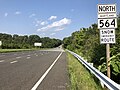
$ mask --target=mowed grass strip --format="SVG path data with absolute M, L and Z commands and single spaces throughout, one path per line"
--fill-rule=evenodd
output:
M 92 76 L 89 71 L 77 60 L 74 56 L 67 52 L 68 62 L 68 67 L 70 82 L 70 90 L 103 90 L 100 85 L 100 84 L 95 82 L 93 78 L 93 74 Z
M 0 49 L 0 53 L 2 53 L 13 52 L 26 51 L 33 50 L 31 49 Z

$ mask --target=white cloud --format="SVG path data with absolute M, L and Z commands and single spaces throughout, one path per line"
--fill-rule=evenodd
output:
M 41 20 L 35 19 L 33 22 L 33 24 L 37 27 L 41 24 Z
M 51 25 L 51 27 L 57 27 L 70 24 L 71 22 L 71 20 L 66 18 L 63 19 L 59 21 L 53 22 Z
M 40 25 L 36 24 L 34 25 L 37 27 Z
M 50 29 L 55 28 L 57 29 L 65 26 L 70 24 L 71 23 L 71 19 L 64 18 L 58 21 L 54 22 L 53 23 L 39 29 L 36 31 L 45 31 Z
M 39 24 L 44 25 L 48 24 L 48 22 L 46 21 L 44 21 Z
M 20 11 L 16 11 L 15 14 L 16 15 L 18 15 L 22 13 Z
M 56 34 L 57 33 L 51 33 L 50 35 L 52 36 Z
M 64 28 L 65 27 L 62 27 L 58 28 L 54 31 L 57 31 L 55 32 L 63 30 Z
M 41 20 L 36 20 L 36 23 L 39 24 L 41 23 Z
M 37 31 L 41 31 L 41 29 L 37 29 Z
M 41 37 L 45 37 L 46 34 L 45 33 L 41 33 L 40 36 Z
M 41 20 L 35 19 L 35 21 L 33 21 L 33 23 L 36 27 L 41 26 L 47 25 L 49 23 L 47 21 L 43 21 Z
M 57 18 L 57 16 L 52 16 L 47 20 L 53 20 Z
M 8 15 L 8 13 L 5 13 L 4 16 L 7 17 Z
M 29 18 L 31 18 L 37 15 L 34 13 L 29 16 Z

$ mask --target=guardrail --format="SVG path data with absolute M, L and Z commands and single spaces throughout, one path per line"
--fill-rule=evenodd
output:
M 77 58 L 89 71 L 90 69 L 90 72 L 92 72 L 104 85 L 107 86 L 108 89 L 113 90 L 120 90 L 120 85 L 116 83 L 112 80 L 106 76 L 94 67 L 88 63 L 87 64 L 87 60 L 86 62 L 82 57 L 75 53 L 71 51 L 67 50 L 69 52 Z

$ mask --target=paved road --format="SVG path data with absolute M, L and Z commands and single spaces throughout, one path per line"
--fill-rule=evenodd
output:
M 18 52 L 6 53 L 0 54 L 0 90 L 66 90 L 68 85 L 69 79 L 68 81 L 68 76 L 66 66 L 66 56 L 65 52 L 62 51 L 64 50 L 59 50 L 55 51 L 55 49 L 53 50 L 36 51 L 32 51 Z

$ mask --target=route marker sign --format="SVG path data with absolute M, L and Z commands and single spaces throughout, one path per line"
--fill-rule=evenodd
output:
M 117 21 L 116 8 L 116 4 L 98 4 L 98 29 L 100 29 L 100 43 L 102 44 L 106 44 L 106 59 L 107 71 L 107 75 L 109 79 L 110 77 L 110 71 L 111 73 L 110 68 L 110 45 L 111 43 L 115 43 L 116 42 L 115 39 L 115 28 L 117 28 Z
M 113 43 L 111 44 L 115 43 L 115 31 L 114 31 L 116 27 L 117 29 L 117 21 L 116 8 L 116 4 L 98 4 L 98 29 L 100 29 L 100 43 L 103 44 L 108 44 Z M 104 33 L 102 32 L 106 32 L 110 31 L 114 33 L 108 33 L 110 34 L 106 33 L 102 34 Z
M 115 37 L 115 30 L 113 29 L 102 29 L 104 30 L 100 30 L 100 43 L 102 44 L 115 43 L 116 42 Z
M 104 19 L 98 19 L 98 28 L 101 29 L 106 29 L 111 28 L 109 29 L 117 28 L 117 19 L 115 18 L 108 18 L 110 19 L 106 18 L 102 18 Z
M 116 11 L 116 4 L 105 4 L 107 5 L 104 4 L 102 5 L 98 5 L 98 29 L 106 29 L 111 28 L 109 29 L 117 28 L 117 19 L 116 16 L 117 18 Z

